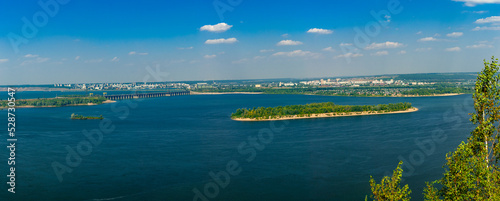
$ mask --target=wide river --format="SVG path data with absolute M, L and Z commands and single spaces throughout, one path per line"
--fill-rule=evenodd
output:
M 0 193 L 0 200 L 96 201 L 101 200 L 127 201 L 132 200 L 217 200 L 240 201 L 341 200 L 363 200 L 370 192 L 369 180 L 371 174 L 379 183 L 383 176 L 391 174 L 400 160 L 404 161 L 404 184 L 411 186 L 413 200 L 423 200 L 422 191 L 426 181 L 437 180 L 442 174 L 446 153 L 454 150 L 461 141 L 466 140 L 474 126 L 469 120 L 469 113 L 473 112 L 472 95 L 444 97 L 389 98 L 338 97 L 295 95 L 193 95 L 121 101 L 104 105 L 54 108 L 25 108 L 16 110 L 16 194 L 9 193 L 7 182 L 9 174 L 7 140 L 7 110 L 0 110 L 2 137 L 0 141 L 0 173 L 3 183 Z M 413 113 L 266 122 L 240 122 L 230 120 L 230 114 L 239 108 L 265 107 L 328 101 L 340 104 L 362 105 L 409 102 L 421 110 Z M 19 92 L 16 98 L 54 97 L 57 92 Z M 92 116 L 102 115 L 108 120 L 70 120 L 71 113 Z M 0 99 L 6 99 L 6 92 L 1 92 Z

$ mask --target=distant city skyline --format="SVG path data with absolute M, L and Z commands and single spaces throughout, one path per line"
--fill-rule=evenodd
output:
M 296 78 L 308 78 L 418 73 L 461 72 L 476 72 L 482 69 L 482 60 L 495 56 L 500 56 L 500 0 L 424 0 L 420 1 L 402 0 L 366 1 L 318 1 L 314 2 L 298 0 L 283 2 L 255 1 L 231 1 L 221 0 L 197 2 L 191 0 L 162 2 L 148 0 L 139 2 L 131 1 L 100 1 L 43 0 L 28 2 L 6 1 L 0 3 L 0 18 L 4 19 L 0 29 L 0 85 L 71 83 L 133 82 L 150 81 L 230 80 L 243 79 Z

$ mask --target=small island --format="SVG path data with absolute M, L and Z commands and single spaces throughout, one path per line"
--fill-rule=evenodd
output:
M 20 99 L 16 100 L 16 108 L 26 108 L 49 107 L 54 107 L 75 106 L 99 105 L 101 104 L 115 102 L 108 100 L 102 96 L 95 96 L 73 95 L 67 95 L 65 96 L 60 96 L 56 98 Z M 0 108 L 8 108 L 8 100 L 0 100 Z
M 71 119 L 74 120 L 100 120 L 104 119 L 102 115 L 101 115 L 98 117 L 88 116 L 78 115 L 73 113 L 71 116 Z
M 412 107 L 411 103 L 396 103 L 373 105 L 336 105 L 330 101 L 325 103 L 314 103 L 303 105 L 296 105 L 272 107 L 266 108 L 262 107 L 250 109 L 237 109 L 237 111 L 231 115 L 231 119 L 238 121 L 261 121 L 284 120 L 296 119 L 317 118 L 351 116 L 374 115 L 384 114 L 405 113 L 418 111 L 417 108 Z

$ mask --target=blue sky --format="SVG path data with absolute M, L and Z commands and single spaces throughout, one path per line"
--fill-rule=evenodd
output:
M 163 73 L 162 81 L 235 79 L 334 77 L 339 76 L 439 72 L 466 72 L 479 71 L 482 67 L 482 60 L 495 55 L 500 57 L 500 0 L 411 0 L 287 1 L 211 0 L 206 1 L 184 0 L 158 1 L 64 0 L 42 0 L 38 1 L 0 1 L 0 85 L 99 82 L 123 82 L 142 81 L 151 68 Z

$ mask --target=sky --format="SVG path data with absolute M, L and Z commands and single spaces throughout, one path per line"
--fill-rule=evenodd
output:
M 316 1 L 294 0 L 282 1 L 242 0 L 172 0 L 166 1 L 148 0 L 138 1 L 88 0 L 84 1 L 68 0 L 0 1 L 0 85 L 72 83 L 211 80 L 285 78 L 310 78 L 390 74 L 454 72 L 479 72 L 483 66 L 483 60 L 500 55 L 500 0 L 341 0 Z

